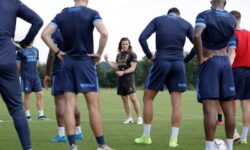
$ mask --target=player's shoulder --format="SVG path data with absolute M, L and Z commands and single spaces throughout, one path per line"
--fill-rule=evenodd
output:
M 119 52 L 116 57 L 118 58 L 121 57 L 122 54 L 123 53 Z
M 38 48 L 37 48 L 33 46 L 32 49 L 36 51 L 38 51 Z
M 182 24 L 184 24 L 188 26 L 192 26 L 190 22 L 189 22 L 183 18 L 179 17 L 179 21 L 180 20 Z
M 137 56 L 137 54 L 133 51 L 131 51 L 130 54 L 132 56 Z
M 200 17 L 201 16 L 205 16 L 209 15 L 212 11 L 211 9 L 207 10 L 206 10 L 199 13 L 198 14 L 197 16 Z
M 98 13 L 98 11 L 94 9 L 87 7 L 85 7 L 87 10 L 94 13 Z

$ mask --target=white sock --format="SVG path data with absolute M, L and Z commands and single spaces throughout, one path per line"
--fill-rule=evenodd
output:
M 44 116 L 44 114 L 43 110 L 39 110 L 38 112 L 38 116 Z
M 25 110 L 26 117 L 28 116 L 32 116 L 30 114 L 30 111 L 28 109 L 26 112 Z
M 58 135 L 61 137 L 65 136 L 65 128 L 63 127 L 58 127 Z
M 81 128 L 81 126 L 76 126 L 75 129 L 75 134 L 81 134 L 82 133 Z
M 246 140 L 247 138 L 249 128 L 247 127 L 243 127 L 242 132 L 240 139 L 242 142 L 242 140 Z
M 234 136 L 239 135 L 237 129 L 235 127 L 234 132 Z
M 233 139 L 228 139 L 226 140 L 227 150 L 233 150 Z
M 144 124 L 144 133 L 143 131 L 144 136 L 150 136 L 151 126 L 151 124 Z
M 206 141 L 205 143 L 206 147 L 205 150 L 214 150 L 214 141 Z
M 179 128 L 175 127 L 172 127 L 171 136 L 172 139 L 177 139 L 178 138 Z

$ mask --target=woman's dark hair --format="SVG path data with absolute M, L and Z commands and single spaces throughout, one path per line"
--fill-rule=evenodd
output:
M 124 41 L 128 41 L 129 43 L 128 51 L 129 53 L 132 52 L 132 48 L 130 40 L 126 37 L 125 37 L 121 38 L 121 39 L 118 46 L 118 52 L 121 52 L 122 48 L 122 42 Z

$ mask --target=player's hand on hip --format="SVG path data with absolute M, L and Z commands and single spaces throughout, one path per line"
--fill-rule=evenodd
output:
M 21 50 L 25 48 L 21 46 L 20 41 L 14 41 L 13 37 L 12 39 L 11 37 L 11 42 L 12 42 L 16 49 L 17 50 Z
M 155 54 L 149 59 L 152 61 L 154 61 L 156 59 L 156 55 Z
M 51 78 L 50 80 L 50 76 L 46 75 L 45 76 L 43 81 L 44 87 L 44 88 L 48 89 L 49 85 Z
M 116 75 L 119 77 L 123 76 L 125 73 L 124 71 L 116 71 Z
M 89 56 L 93 58 L 95 62 L 95 64 L 98 64 L 101 58 L 101 55 L 97 53 L 93 54 L 86 54 Z
M 60 51 L 57 55 L 58 58 L 63 61 L 64 57 L 66 53 L 62 51 Z
M 213 57 L 214 56 L 209 56 L 211 57 L 203 57 L 199 60 L 198 61 L 199 65 L 200 65 L 204 64 L 207 60 Z

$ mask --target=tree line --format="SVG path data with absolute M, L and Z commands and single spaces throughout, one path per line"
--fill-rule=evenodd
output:
M 100 62 L 96 67 L 97 67 L 97 71 L 99 79 L 99 83 L 100 87 L 107 88 L 116 88 L 118 79 L 115 72 L 108 64 L 104 62 Z M 137 88 L 143 88 L 144 86 L 145 81 L 152 62 L 145 57 L 142 60 L 138 61 L 137 66 L 135 73 L 135 79 Z M 193 59 L 188 63 L 186 65 L 186 70 L 187 86 L 189 90 L 194 90 L 196 86 L 197 74 L 198 67 L 197 62 L 197 58 Z M 39 64 L 38 67 L 39 74 L 42 81 L 43 81 L 45 74 L 45 72 L 46 64 Z

